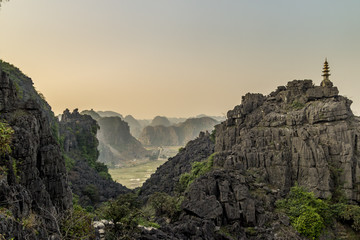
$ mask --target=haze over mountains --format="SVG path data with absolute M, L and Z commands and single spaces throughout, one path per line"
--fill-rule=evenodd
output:
M 142 161 L 145 159 L 157 159 L 160 153 L 156 148 L 153 150 L 147 150 L 142 146 L 146 146 L 151 148 L 164 146 L 184 146 L 187 142 L 196 138 L 201 131 L 212 131 L 219 122 L 209 117 L 192 118 L 188 119 L 182 118 L 168 118 L 164 116 L 157 116 L 151 120 L 138 120 L 128 114 L 124 119 L 122 114 L 111 111 L 95 111 L 92 109 L 82 111 L 81 114 L 90 115 L 93 119 L 97 121 L 100 127 L 97 136 L 99 140 L 99 144 L 98 148 L 100 153 L 99 161 L 104 163 L 111 167 L 118 166 L 126 166 L 131 160 Z
M 144 128 L 140 137 L 140 141 L 145 145 L 152 146 L 178 146 L 185 145 L 189 141 L 194 139 L 198 136 L 201 131 L 212 131 L 215 125 L 220 122 L 208 117 L 203 117 L 201 118 L 191 118 L 181 123 L 176 124 L 171 126 L 158 125 L 154 126 L 151 125 Z

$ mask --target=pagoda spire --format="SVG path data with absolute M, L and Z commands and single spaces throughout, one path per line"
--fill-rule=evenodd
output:
M 324 64 L 322 72 L 323 80 L 321 83 L 321 86 L 324 87 L 332 87 L 333 85 L 329 78 L 330 74 L 331 76 L 330 71 L 329 65 L 326 57 Z

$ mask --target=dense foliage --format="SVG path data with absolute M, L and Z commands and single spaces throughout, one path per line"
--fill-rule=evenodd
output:
M 140 204 L 137 200 L 137 196 L 132 193 L 121 195 L 116 199 L 111 200 L 106 203 L 98 210 L 98 214 L 100 218 L 109 220 L 114 223 L 113 229 L 108 229 L 107 234 L 115 236 L 119 239 L 128 239 L 129 235 L 135 231 L 138 225 L 141 214 L 140 209 Z
M 292 187 L 290 192 L 286 199 L 277 201 L 277 207 L 285 212 L 289 216 L 292 226 L 301 234 L 311 239 L 318 239 L 322 233 L 325 227 L 329 226 L 337 220 L 345 223 L 349 223 L 355 231 L 360 231 L 360 207 L 356 205 L 350 205 L 343 203 L 334 203 L 316 198 L 312 192 L 308 192 L 302 187 L 297 186 Z
M 331 211 L 330 213 L 329 205 L 322 200 L 315 198 L 313 193 L 305 191 L 302 187 L 294 186 L 291 190 L 288 196 L 285 200 L 278 201 L 278 206 L 284 209 L 290 218 L 292 224 L 297 231 L 305 236 L 309 237 L 312 239 L 317 239 L 320 235 L 322 231 L 325 226 L 325 221 L 330 221 Z

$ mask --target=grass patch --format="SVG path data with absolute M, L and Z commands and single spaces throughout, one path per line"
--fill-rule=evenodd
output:
M 161 227 L 160 226 L 158 223 L 149 221 L 143 218 L 139 218 L 138 224 L 145 227 L 152 227 L 157 229 Z

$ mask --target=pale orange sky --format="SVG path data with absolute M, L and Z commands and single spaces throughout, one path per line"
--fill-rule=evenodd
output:
M 3 4 L 0 13 L 0 58 L 17 66 L 34 81 L 35 87 L 44 94 L 56 114 L 61 113 L 65 108 L 74 109 L 114 110 L 124 115 L 131 114 L 137 118 L 151 118 L 157 115 L 188 117 L 204 113 L 210 115 L 222 115 L 239 103 L 242 95 L 248 92 L 258 92 L 266 94 L 294 79 L 311 79 L 318 85 L 321 80 L 321 71 L 324 58 L 328 56 L 333 81 L 342 94 L 353 100 L 353 111 L 360 114 L 360 80 L 358 74 L 360 67 L 360 1 L 314 0 L 295 1 L 279 0 L 237 0 L 196 0 L 141 0 L 109 0 L 97 1 L 91 0 L 63 1 L 45 0 L 12 0 Z

